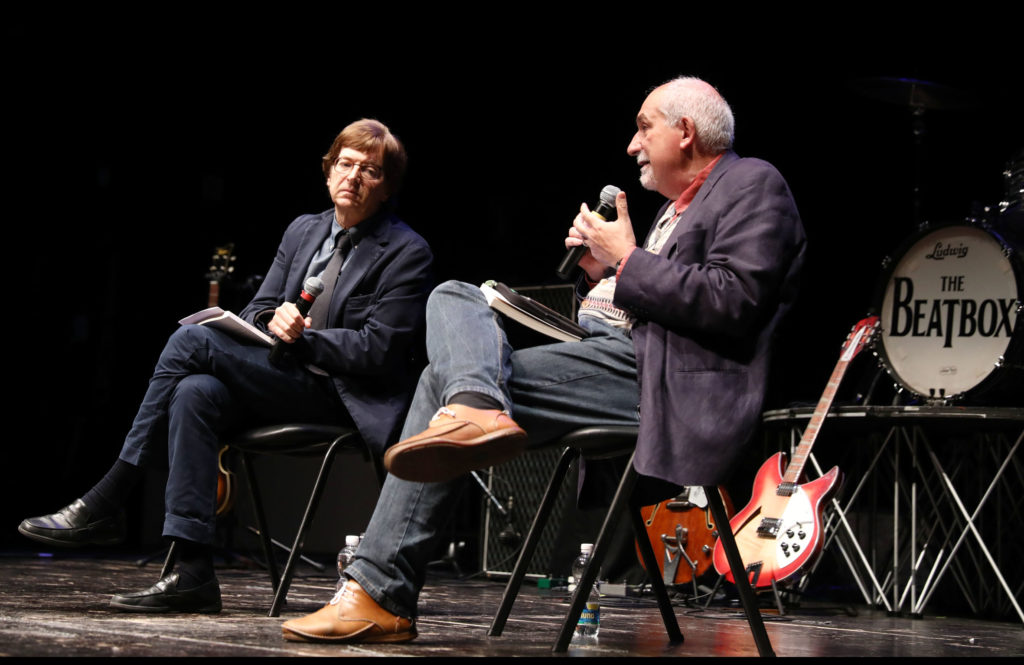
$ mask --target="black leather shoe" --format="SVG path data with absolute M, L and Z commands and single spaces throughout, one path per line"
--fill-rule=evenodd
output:
M 126 533 L 126 523 L 124 511 L 118 511 L 114 516 L 101 516 L 94 518 L 82 499 L 78 499 L 55 514 L 25 519 L 21 523 L 18 529 L 25 537 L 50 545 L 69 547 L 80 547 L 90 545 L 115 545 L 124 542 Z
M 122 611 L 156 613 L 219 613 L 222 608 L 220 588 L 217 579 L 215 578 L 195 588 L 182 591 L 178 591 L 179 574 L 173 571 L 148 589 L 140 592 L 114 595 L 110 603 L 111 607 Z

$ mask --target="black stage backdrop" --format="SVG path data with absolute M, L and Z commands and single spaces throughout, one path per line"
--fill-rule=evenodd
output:
M 246 294 L 241 281 L 265 273 L 284 227 L 296 216 L 329 207 L 318 160 L 342 126 L 364 115 L 385 121 L 406 143 L 411 161 L 399 213 L 433 245 L 440 277 L 525 285 L 555 284 L 563 237 L 582 200 L 592 204 L 606 183 L 624 188 L 641 238 L 661 199 L 638 186 L 636 164 L 625 154 L 638 108 L 650 88 L 678 74 L 697 74 L 716 84 L 735 110 L 738 153 L 772 161 L 790 181 L 811 243 L 803 297 L 780 345 L 780 372 L 768 406 L 818 400 L 847 332 L 870 305 L 882 259 L 914 231 L 916 220 L 959 220 L 1004 198 L 1003 168 L 1024 145 L 1020 57 L 1012 52 L 1009 19 L 998 14 L 939 27 L 879 16 L 855 25 L 838 17 L 765 17 L 744 29 L 707 17 L 658 18 L 651 8 L 624 5 L 586 26 L 522 6 L 485 15 L 439 7 L 416 18 L 382 5 L 370 16 L 284 16 L 239 9 L 239 16 L 210 15 L 206 9 L 172 15 L 97 14 L 7 15 L 3 29 L 4 185 L 7 380 L 0 544 L 19 546 L 18 519 L 58 508 L 90 487 L 116 456 L 163 342 L 181 317 L 205 306 L 207 264 L 214 248 L 233 241 L 238 258 L 236 285 L 222 299 L 237 310 Z M 967 93 L 968 108 L 928 108 L 923 115 L 923 149 L 918 150 L 910 105 L 872 97 L 866 90 L 892 91 L 880 79 L 913 78 Z M 921 214 L 915 213 L 913 191 L 917 159 L 921 155 Z

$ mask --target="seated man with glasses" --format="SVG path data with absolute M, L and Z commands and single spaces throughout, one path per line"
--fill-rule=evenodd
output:
M 425 240 L 394 215 L 391 204 L 405 174 L 406 149 L 384 124 L 363 118 L 342 130 L 321 162 L 333 207 L 319 214 L 301 215 L 288 226 L 266 278 L 252 300 L 239 315 L 286 345 L 282 360 L 272 363 L 266 346 L 245 342 L 203 325 L 182 325 L 167 341 L 119 457 L 106 475 L 82 497 L 54 514 L 23 520 L 19 532 L 49 546 L 114 545 L 125 537 L 124 506 L 148 466 L 168 464 L 163 535 L 178 542 L 178 559 L 173 571 L 148 590 L 114 596 L 110 605 L 118 610 L 145 612 L 219 612 L 222 600 L 212 561 L 220 438 L 238 428 L 293 421 L 353 425 L 379 455 L 397 436 L 419 372 L 415 359 L 423 331 L 425 302 L 432 285 L 432 253 Z M 331 296 L 326 287 L 305 317 L 294 304 L 306 279 L 312 275 L 334 284 Z

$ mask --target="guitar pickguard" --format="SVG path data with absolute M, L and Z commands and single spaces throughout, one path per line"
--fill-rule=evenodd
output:
M 802 487 L 798 487 L 796 492 L 790 497 L 782 516 L 778 521 L 778 529 L 775 535 L 776 540 L 775 555 L 777 568 L 781 570 L 796 561 L 802 551 L 806 553 L 807 548 L 812 547 L 817 538 L 816 530 L 815 507 L 810 497 Z

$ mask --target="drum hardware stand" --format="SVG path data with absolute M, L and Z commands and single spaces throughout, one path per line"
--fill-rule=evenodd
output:
M 926 451 L 931 462 L 944 484 L 944 491 L 955 503 L 964 521 L 965 526 L 936 578 L 940 579 L 949 567 L 951 561 L 970 531 L 974 537 L 1021 621 L 1024 622 L 1024 614 L 1012 590 L 1007 583 L 975 525 L 975 521 L 984 505 L 991 495 L 1024 438 L 1024 431 L 1017 438 L 983 495 L 973 513 L 969 514 L 949 476 L 942 467 L 933 450 L 929 447 Z M 929 575 L 917 606 L 913 608 L 915 612 L 920 612 L 931 596 L 935 588 Z
M 910 616 L 922 619 L 924 603 L 919 601 L 918 577 L 934 536 L 941 530 L 945 541 L 934 554 L 936 558 L 924 584 L 924 590 L 941 578 L 935 576 L 938 565 L 945 557 L 948 567 L 953 561 L 951 556 L 947 556 L 945 548 L 951 538 L 952 527 L 948 525 L 940 508 L 941 498 L 933 493 L 931 480 L 919 463 L 919 448 L 932 451 L 920 428 L 892 427 L 898 439 L 892 450 L 891 466 L 895 483 L 893 498 L 893 548 L 891 569 L 881 585 L 892 592 L 892 615 L 902 615 L 900 608 L 909 607 Z M 900 551 L 899 529 L 900 501 L 901 496 L 909 508 L 909 553 L 906 560 L 908 568 L 907 579 L 901 593 L 900 571 L 903 563 Z M 954 580 L 973 612 L 977 613 L 970 591 L 966 573 L 958 562 L 954 570 Z M 912 480 L 899 482 L 901 440 L 910 452 Z M 919 481 L 931 508 L 927 521 L 922 521 L 918 497 Z M 918 534 L 918 524 L 930 524 L 923 534 Z
M 876 351 L 875 355 L 877 366 L 874 374 L 866 392 L 860 400 L 860 404 L 871 404 L 875 390 L 881 377 L 886 374 L 885 366 L 878 360 Z
M 872 605 L 881 602 L 888 613 L 892 613 L 892 607 L 885 596 L 884 585 L 879 582 L 865 553 L 861 547 L 847 518 L 846 511 L 840 503 L 838 497 L 832 497 L 831 502 L 832 509 L 823 525 L 824 540 L 823 545 L 823 554 L 833 541 L 838 549 L 866 603 Z M 862 476 L 859 483 L 846 501 L 847 510 L 853 504 L 866 484 L 871 472 L 879 462 L 889 438 L 886 442 L 879 448 L 866 471 Z M 867 576 L 872 584 L 876 595 L 872 597 L 869 593 L 847 548 L 838 537 L 840 524 L 848 537 L 850 546 L 859 559 Z M 813 452 L 809 454 L 809 459 L 819 478 L 824 474 Z M 816 570 L 821 560 L 820 556 L 810 570 L 806 579 Z
M 922 216 L 922 194 L 923 168 L 926 158 L 925 154 L 927 130 L 925 120 L 925 111 L 931 109 L 960 110 L 977 106 L 977 101 L 972 94 L 952 88 L 927 81 L 908 78 L 891 78 L 884 77 L 863 79 L 854 84 L 861 94 L 874 99 L 909 108 L 911 113 L 911 132 L 914 145 L 913 184 L 913 212 L 915 221 L 919 222 Z

